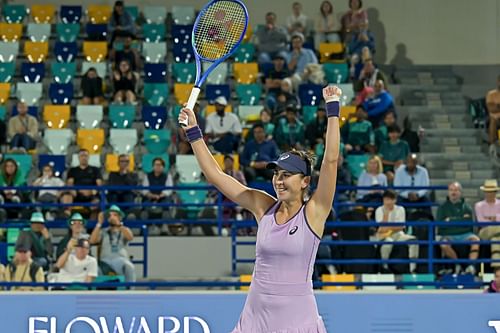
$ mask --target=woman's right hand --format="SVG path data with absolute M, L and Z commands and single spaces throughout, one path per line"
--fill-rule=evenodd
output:
M 185 122 L 186 118 L 188 121 L 188 125 L 183 128 L 186 129 L 193 127 L 197 125 L 197 123 L 195 115 L 193 111 L 185 107 L 180 111 L 178 118 L 178 123 Z

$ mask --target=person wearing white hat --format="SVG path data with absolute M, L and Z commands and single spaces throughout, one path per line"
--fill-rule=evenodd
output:
M 475 212 L 479 225 L 482 222 L 498 222 L 499 226 L 493 225 L 485 226 L 480 229 L 479 236 L 482 240 L 500 241 L 500 200 L 496 198 L 497 193 L 499 190 L 497 179 L 487 179 L 480 188 L 484 195 L 484 200 L 480 201 L 475 204 Z M 500 244 L 491 244 L 491 259 L 500 259 Z M 500 262 L 491 264 L 492 267 L 500 267 Z
M 206 128 L 205 133 L 208 137 L 210 143 L 216 151 L 225 154 L 232 154 L 237 147 L 242 131 L 242 127 L 238 116 L 231 112 L 226 112 L 226 108 L 228 104 L 227 100 L 224 96 L 220 96 L 215 99 L 214 103 L 216 112 L 207 116 L 206 121 Z
M 31 224 L 30 230 L 25 230 L 21 232 L 16 242 L 16 245 L 22 244 L 31 250 L 33 261 L 46 270 L 49 266 L 53 254 L 52 237 L 45 225 L 45 220 L 41 212 L 34 212 L 32 215 L 30 220 Z

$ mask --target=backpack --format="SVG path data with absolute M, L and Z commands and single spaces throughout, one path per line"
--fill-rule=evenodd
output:
M 29 274 L 32 281 L 32 282 L 36 282 L 36 275 L 38 271 L 40 268 L 40 266 L 34 262 L 33 261 L 30 265 Z M 11 278 L 14 276 L 17 268 L 15 264 L 14 263 L 10 263 L 9 265 L 10 275 L 11 273 Z

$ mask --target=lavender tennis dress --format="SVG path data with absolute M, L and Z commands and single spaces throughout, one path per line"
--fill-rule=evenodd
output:
M 240 319 L 232 333 L 326 333 L 326 329 L 318 311 L 312 287 L 312 279 L 313 267 L 320 240 L 312 231 L 305 217 L 305 205 L 302 206 L 298 213 L 284 224 L 278 225 L 275 218 L 275 213 L 281 203 L 277 201 L 260 220 L 257 236 L 256 253 L 256 261 L 249 293 Z

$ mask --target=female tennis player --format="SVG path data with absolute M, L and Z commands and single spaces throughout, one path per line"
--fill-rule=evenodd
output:
M 323 91 L 328 118 L 325 152 L 321 167 L 317 189 L 308 201 L 304 200 L 311 180 L 312 160 L 306 152 L 292 151 L 282 154 L 277 161 L 268 163 L 267 167 L 274 169 L 273 186 L 278 198 L 273 197 L 262 191 L 248 188 L 222 171 L 206 146 L 192 110 L 184 108 L 179 115 L 179 122 L 188 120 L 185 131 L 201 169 L 209 182 L 219 189 L 226 197 L 253 213 L 258 223 L 256 251 L 256 261 L 249 293 L 242 313 L 233 333 L 327 333 L 322 319 L 319 315 L 312 287 L 312 277 L 314 262 L 323 231 L 325 222 L 331 210 L 335 191 L 339 150 L 339 99 L 342 92 L 337 86 L 327 86 Z

